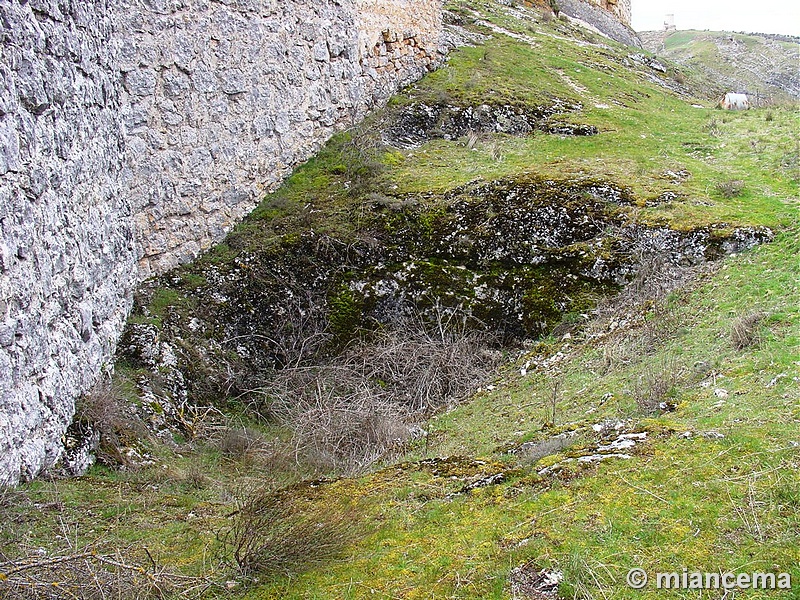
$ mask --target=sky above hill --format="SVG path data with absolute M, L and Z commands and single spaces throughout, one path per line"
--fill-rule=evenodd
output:
M 674 14 L 674 23 L 678 29 L 703 29 L 800 35 L 800 2 L 796 0 L 763 0 L 756 2 L 752 0 L 632 0 L 632 27 L 638 31 L 663 29 L 667 14 Z

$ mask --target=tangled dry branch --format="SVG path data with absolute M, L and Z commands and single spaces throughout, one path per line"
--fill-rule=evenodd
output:
M 214 585 L 209 579 L 176 574 L 157 564 L 146 550 L 148 567 L 134 562 L 120 552 L 113 554 L 103 554 L 91 549 L 80 552 L 50 556 L 30 555 L 20 559 L 0 561 L 0 597 L 17 600 L 62 599 L 87 600 L 103 600 L 110 598 L 125 600 L 152 598 L 162 598 L 168 595 L 175 598 L 191 598 L 198 597 Z
M 486 334 L 470 330 L 462 323 L 443 317 L 428 326 L 419 320 L 407 319 L 377 333 L 369 343 L 359 343 L 322 365 L 285 368 L 262 392 L 263 410 L 293 431 L 293 451 L 296 459 L 317 468 L 352 473 L 362 470 L 407 440 L 414 430 L 413 421 L 426 413 L 457 402 L 468 396 L 488 375 L 495 366 L 497 358 L 487 351 L 490 341 Z

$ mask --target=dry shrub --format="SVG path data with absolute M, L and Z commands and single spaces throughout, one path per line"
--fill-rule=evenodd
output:
M 385 391 L 367 384 L 355 372 L 332 368 L 297 369 L 292 373 L 285 373 L 280 382 L 289 385 L 274 395 L 270 412 L 293 431 L 291 451 L 297 463 L 302 463 L 321 471 L 338 471 L 350 474 L 358 473 L 397 447 L 408 438 L 409 428 L 406 424 L 407 413 L 389 398 Z
M 478 142 L 479 142 L 481 137 L 479 132 L 472 130 L 470 130 L 464 138 L 464 145 L 469 149 L 474 149 Z
M 675 409 L 675 404 L 671 402 L 670 397 L 680 380 L 680 369 L 674 357 L 667 356 L 660 360 L 653 363 L 643 365 L 640 374 L 633 380 L 633 396 L 639 410 L 646 414 L 651 414 Z
M 75 422 L 88 424 L 92 429 L 100 434 L 99 445 L 96 451 L 97 460 L 108 466 L 134 466 L 128 454 L 127 449 L 151 438 L 147 427 L 125 397 L 123 391 L 118 385 L 103 379 L 85 396 L 76 403 Z
M 766 316 L 763 312 L 757 311 L 742 316 L 734 320 L 731 327 L 730 337 L 732 346 L 738 350 L 743 350 L 759 343 L 761 335 L 761 326 Z
M 718 182 L 716 186 L 717 191 L 725 198 L 728 199 L 736 197 L 740 195 L 744 188 L 744 182 L 741 180 L 728 180 L 726 181 Z
M 464 399 L 483 381 L 495 364 L 495 359 L 482 351 L 488 346 L 488 335 L 467 330 L 462 321 L 457 327 L 450 318 L 441 316 L 435 324 L 427 326 L 418 319 L 405 319 L 377 333 L 372 341 L 355 345 L 325 365 L 284 369 L 263 392 L 265 403 L 262 410 L 293 431 L 292 449 L 296 460 L 319 469 L 357 473 L 399 446 L 409 437 L 411 419 Z
M 219 534 L 224 555 L 235 562 L 244 575 L 292 575 L 321 564 L 339 555 L 359 534 L 359 522 L 357 510 L 352 506 L 340 506 L 298 500 L 301 491 L 292 488 L 278 492 L 260 490 L 250 493 L 240 502 L 238 510 L 231 515 L 232 521 L 230 528 Z
M 412 411 L 426 412 L 462 401 L 476 389 L 494 368 L 496 358 L 485 351 L 493 342 L 492 336 L 485 332 L 470 330 L 458 314 L 439 313 L 434 323 L 427 324 L 418 318 L 401 319 L 379 333 L 371 343 L 359 346 L 344 356 L 345 362 L 361 375 L 362 379 L 390 392 L 393 401 Z
M 244 427 L 225 427 L 214 440 L 214 446 L 225 456 L 233 458 L 239 458 L 258 451 L 263 450 L 266 444 L 262 435 L 258 432 L 250 428 Z

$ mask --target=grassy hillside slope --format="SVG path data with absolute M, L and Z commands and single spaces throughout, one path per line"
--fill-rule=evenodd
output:
M 555 182 L 605 182 L 629 191 L 632 201 L 618 209 L 624 222 L 689 231 L 705 227 L 727 236 L 737 227 L 770 227 L 775 241 L 713 262 L 668 269 L 652 263 L 618 296 L 565 316 L 542 337 L 504 350 L 503 364 L 476 395 L 419 423 L 419 434 L 369 469 L 351 477 L 312 470 L 272 451 L 289 434 L 278 425 L 254 420 L 244 392 L 220 393 L 204 411 L 182 403 L 183 434 L 136 445 L 138 457 L 119 457 L 127 469 L 96 465 L 83 478 L 39 480 L 0 495 L 0 592 L 15 597 L 72 597 L 62 590 L 90 589 L 98 572 L 115 574 L 104 590 L 115 597 L 144 597 L 144 589 L 162 588 L 166 597 L 275 599 L 294 598 L 721 598 L 723 591 L 637 589 L 626 585 L 626 573 L 636 566 L 649 572 L 789 572 L 795 587 L 791 590 L 743 592 L 744 598 L 799 598 L 800 580 L 800 140 L 800 116 L 794 106 L 726 114 L 687 94 L 675 65 L 658 70 L 632 50 L 531 10 L 484 1 L 450 5 L 450 20 L 478 40 L 453 52 L 447 65 L 397 96 L 362 126 L 339 136 L 297 171 L 218 247 L 196 262 L 146 286 L 131 322 L 197 344 L 229 340 L 201 339 L 196 326 L 213 312 L 220 283 L 266 267 L 256 260 L 293 247 L 311 234 L 357 246 L 371 215 L 419 206 L 423 221 L 441 209 L 458 187 L 527 176 Z M 408 145 L 388 143 L 386 125 L 418 103 L 471 106 L 489 103 L 526 109 L 556 108 L 539 129 L 523 135 L 473 130 L 457 137 L 433 136 Z M 115 395 L 145 406 L 162 384 L 129 364 L 118 364 Z M 117 424 L 130 414 L 109 402 L 100 418 Z M 597 136 L 558 133 L 565 125 L 597 127 Z M 246 570 L 236 567 L 236 551 L 261 557 Z M 228 366 L 251 359 L 232 350 Z M 144 435 L 121 426 L 114 435 Z
M 705 75 L 709 96 L 713 92 L 720 94 L 731 91 L 748 93 L 762 106 L 769 104 L 796 101 L 800 96 L 800 74 L 797 66 L 800 61 L 800 40 L 795 38 L 724 32 L 686 30 L 671 32 L 641 32 L 640 36 L 645 47 L 661 56 Z

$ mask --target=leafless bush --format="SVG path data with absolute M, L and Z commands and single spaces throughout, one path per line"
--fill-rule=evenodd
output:
M 651 363 L 643 364 L 641 372 L 633 382 L 633 396 L 639 409 L 646 414 L 650 414 L 674 409 L 675 405 L 670 401 L 670 397 L 680 378 L 680 371 L 676 360 L 672 357 L 667 356 L 661 360 Z
M 328 326 L 325 311 L 322 304 L 309 293 L 298 290 L 294 294 L 291 304 L 285 308 L 284 314 L 276 319 L 274 330 L 277 334 L 272 338 L 268 339 L 280 368 L 289 368 L 298 366 L 319 355 L 324 347 L 331 341 L 332 334 Z
M 355 344 L 325 365 L 284 369 L 262 392 L 265 401 L 264 410 L 293 431 L 293 450 L 296 460 L 324 470 L 336 470 L 352 473 L 360 471 L 399 446 L 409 435 L 409 423 L 415 416 L 460 401 L 482 382 L 495 364 L 495 359 L 482 352 L 489 342 L 486 335 L 467 330 L 462 321 L 441 314 L 435 324 L 427 325 L 417 319 L 405 319 L 377 333 L 371 342 Z
M 245 427 L 225 427 L 214 441 L 215 447 L 224 455 L 230 457 L 240 457 L 249 453 L 255 450 L 261 449 L 264 445 L 264 440 L 262 435 L 258 432 L 252 429 Z
M 739 196 L 743 190 L 744 186 L 744 182 L 741 180 L 728 180 L 726 181 L 718 182 L 716 186 L 717 191 L 725 198 L 730 199 Z
M 298 369 L 283 374 L 280 383 L 286 386 L 278 393 L 273 385 L 271 413 L 293 430 L 292 451 L 296 461 L 323 471 L 336 470 L 350 474 L 357 473 L 377 460 L 408 438 L 409 427 L 405 424 L 407 415 L 402 408 L 391 400 L 387 392 L 360 379 L 359 374 L 346 369 L 328 367 L 324 368 Z
M 429 411 L 464 400 L 483 381 L 494 368 L 496 359 L 486 352 L 492 341 L 491 335 L 482 331 L 470 330 L 459 313 L 438 312 L 434 323 L 425 323 L 419 318 L 401 319 L 379 333 L 371 343 L 356 347 L 344 358 L 365 380 L 391 391 L 392 399 L 412 411 Z
M 151 438 L 147 427 L 127 400 L 121 388 L 116 384 L 103 379 L 85 396 L 76 403 L 75 421 L 87 423 L 101 435 L 96 453 L 99 461 L 110 466 L 133 466 L 126 449 Z
M 734 320 L 731 327 L 731 343 L 734 348 L 738 350 L 742 350 L 756 345 L 760 340 L 760 333 L 761 326 L 766 316 L 762 311 L 756 311 L 742 316 Z
M 280 492 L 258 490 L 247 495 L 240 503 L 238 510 L 231 517 L 231 527 L 219 535 L 224 554 L 235 561 L 242 573 L 246 575 L 295 574 L 336 557 L 358 534 L 358 516 L 354 507 L 306 502 L 304 506 L 299 506 L 296 491 L 291 489 Z
M 208 579 L 179 575 L 158 565 L 147 552 L 143 562 L 133 561 L 132 552 L 104 554 L 93 548 L 87 548 L 80 552 L 49 555 L 34 553 L 17 559 L 0 562 L 0 597 L 18 600 L 31 600 L 63 598 L 86 600 L 104 600 L 111 597 L 120 600 L 137 600 L 149 598 L 162 598 L 168 595 L 175 598 L 197 597 L 213 585 Z

